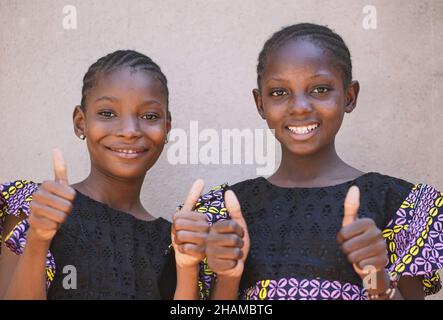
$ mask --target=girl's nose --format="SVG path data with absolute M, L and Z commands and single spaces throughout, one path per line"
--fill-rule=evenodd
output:
M 303 114 L 308 113 L 312 111 L 312 107 L 308 97 L 303 93 L 299 93 L 301 94 L 293 94 L 290 100 L 290 113 L 301 114 Z
M 142 134 L 139 123 L 138 119 L 133 117 L 126 117 L 121 119 L 117 133 L 118 136 L 128 138 L 136 138 L 141 136 Z

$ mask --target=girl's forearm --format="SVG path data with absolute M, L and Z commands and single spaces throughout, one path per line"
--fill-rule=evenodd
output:
M 32 230 L 29 230 L 27 238 L 27 242 L 23 252 L 12 275 L 9 286 L 8 287 L 3 298 L 8 300 L 29 299 L 44 300 L 47 298 L 46 293 L 46 258 L 48 250 L 49 250 L 50 242 L 38 240 L 33 237 Z
M 211 295 L 211 300 L 238 300 L 238 293 L 240 282 L 241 277 L 234 277 L 219 275 L 217 275 L 216 284 L 215 282 L 214 288 Z
M 198 281 L 199 265 L 189 267 L 182 267 L 176 266 L 177 276 L 177 283 L 176 290 L 174 296 L 174 300 L 198 300 L 199 297 L 198 292 Z

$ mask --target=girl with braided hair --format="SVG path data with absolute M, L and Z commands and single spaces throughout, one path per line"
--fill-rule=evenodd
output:
M 151 299 L 173 298 L 184 298 L 197 296 L 197 290 L 188 290 L 190 280 L 195 285 L 198 272 L 198 262 L 203 258 L 204 250 L 198 243 L 185 252 L 175 251 L 175 258 L 168 249 L 171 239 L 171 225 L 166 219 L 153 217 L 143 206 L 140 200 L 140 194 L 145 175 L 158 159 L 167 141 L 167 135 L 171 127 L 171 117 L 168 105 L 168 91 L 167 80 L 160 67 L 147 56 L 133 50 L 119 50 L 101 58 L 91 66 L 84 77 L 81 104 L 75 107 L 73 121 L 75 134 L 86 143 L 89 152 L 91 168 L 88 177 L 79 183 L 69 185 L 65 165 L 60 150 L 54 153 L 55 178 L 39 184 L 29 181 L 20 180 L 0 185 L 0 230 L 1 234 L 0 275 L 0 297 L 6 299 Z M 192 216 L 185 229 L 192 231 L 196 223 L 206 225 L 204 217 L 200 215 Z M 179 281 L 176 288 L 175 277 L 176 269 Z
M 282 160 L 276 172 L 268 178 L 261 177 L 240 182 L 231 186 L 223 185 L 202 197 L 197 210 L 206 214 L 211 226 L 206 245 L 207 265 L 202 268 L 201 287 L 204 296 L 218 299 L 423 299 L 425 295 L 437 292 L 441 286 L 437 271 L 443 267 L 443 194 L 427 184 L 413 184 L 404 180 L 374 172 L 363 172 L 344 162 L 336 152 L 335 139 L 345 115 L 355 110 L 360 86 L 353 78 L 350 52 L 340 36 L 327 27 L 314 24 L 304 23 L 286 27 L 274 34 L 265 44 L 259 56 L 257 70 L 257 87 L 253 93 L 258 112 L 275 134 L 281 146 Z

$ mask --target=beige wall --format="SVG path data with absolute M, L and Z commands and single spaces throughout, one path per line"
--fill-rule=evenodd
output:
M 353 114 L 347 116 L 338 139 L 338 148 L 345 160 L 365 171 L 378 171 L 416 182 L 427 182 L 443 190 L 443 173 L 441 162 L 443 155 L 441 114 L 443 110 L 443 0 L 377 0 L 369 1 L 349 0 L 285 1 L 233 0 L 101 1 L 79 0 L 62 1 L 54 0 L 0 0 L 0 129 L 2 145 L 0 151 L 0 181 L 22 178 L 40 181 L 51 177 L 50 149 L 57 146 L 63 150 L 69 166 L 69 175 L 72 182 L 83 179 L 90 169 L 85 144 L 73 135 L 71 120 L 72 108 L 81 99 L 81 80 L 89 65 L 99 57 L 118 48 L 132 48 L 147 54 L 159 63 L 169 79 L 174 127 L 188 130 L 190 120 L 199 120 L 199 128 L 265 128 L 266 124 L 257 116 L 250 91 L 255 85 L 255 69 L 257 56 L 265 40 L 282 26 L 304 21 L 327 24 L 344 37 L 350 47 L 354 64 L 354 77 L 360 81 L 362 87 L 358 107 Z M 227 181 L 232 183 L 256 175 L 254 165 L 169 165 L 164 151 L 163 156 L 149 174 L 143 192 L 143 201 L 154 215 L 169 217 L 177 203 L 182 200 L 194 178 L 203 177 L 209 186 Z M 62 24 L 64 16 L 62 9 L 69 3 L 77 8 L 77 30 L 65 30 Z M 377 29 L 368 31 L 363 26 L 363 6 L 373 4 L 377 10 Z

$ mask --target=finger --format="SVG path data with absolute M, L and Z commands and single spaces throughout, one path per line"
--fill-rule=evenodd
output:
M 183 210 L 174 212 L 173 216 L 173 220 L 174 222 L 178 220 L 179 219 L 185 219 L 195 221 L 199 221 L 203 222 L 207 225 L 208 224 L 207 221 L 206 215 L 198 212 L 190 211 L 186 211 L 182 209 Z
M 368 218 L 362 218 L 364 219 L 359 219 L 354 222 L 346 227 L 343 227 L 339 232 L 337 236 L 337 240 L 341 243 L 355 237 L 368 232 L 372 227 L 376 230 L 371 232 L 378 232 L 376 228 L 375 222 L 372 219 Z M 372 234 L 370 231 L 368 234 Z
M 75 199 L 76 193 L 75 189 L 74 189 L 68 185 L 58 183 L 54 181 L 44 181 L 40 187 L 40 189 L 46 190 L 51 193 L 55 195 L 63 198 L 69 201 L 73 201 Z
M 209 229 L 209 226 L 206 221 L 193 221 L 185 219 L 175 219 L 173 226 L 174 225 L 175 230 L 179 231 L 182 230 L 204 233 L 208 233 Z
M 209 234 L 207 237 L 207 247 L 219 246 L 222 247 L 234 247 L 241 248 L 244 246 L 244 242 L 242 238 L 237 235 L 233 234 Z
M 241 210 L 241 207 L 239 202 L 235 194 L 232 190 L 229 190 L 225 192 L 224 198 L 225 202 L 225 206 L 232 220 L 236 221 L 238 223 L 242 226 L 246 226 Z
M 205 255 L 205 248 L 204 246 L 188 243 L 184 244 L 182 244 L 177 246 L 178 251 L 183 254 L 187 254 L 190 255 L 203 259 Z
M 360 192 L 358 187 L 357 186 L 353 186 L 348 190 L 344 203 L 344 217 L 342 223 L 342 227 L 346 227 L 347 226 L 353 222 L 358 219 L 358 211 L 360 204 Z
M 193 184 L 190 190 L 189 191 L 182 208 L 183 211 L 192 211 L 199 198 L 200 197 L 204 187 L 204 181 L 201 179 L 197 179 Z
M 39 203 L 33 203 L 32 206 L 32 212 L 34 216 L 38 218 L 42 217 L 54 222 L 58 224 L 62 224 L 66 219 L 67 215 L 64 213 L 60 211 L 47 206 L 43 205 Z
M 54 149 L 52 154 L 54 173 L 55 177 L 55 181 L 68 185 L 68 181 L 66 164 L 62 153 L 60 149 Z
M 238 260 L 220 259 L 212 258 L 208 258 L 208 264 L 210 269 L 216 273 L 221 273 L 222 271 L 226 271 L 235 268 L 238 262 Z
M 171 226 L 171 236 L 174 236 L 175 238 L 176 232 L 175 226 L 173 223 Z
M 227 220 L 223 221 L 217 222 L 212 225 L 210 229 L 210 233 L 221 234 L 230 234 L 237 235 L 242 238 L 244 235 L 244 230 L 241 225 L 237 222 L 233 220 Z
M 41 189 L 33 195 L 33 202 L 37 202 L 65 213 L 68 213 L 72 211 L 72 205 L 71 201 L 69 201 L 63 198 L 57 196 L 43 189 Z
M 355 265 L 356 267 L 365 270 L 363 269 L 368 269 L 372 268 L 376 270 L 377 271 L 383 270 L 386 266 L 388 262 L 388 257 L 383 255 L 384 256 L 380 255 L 379 256 L 373 257 L 368 258 L 360 261 L 359 263 Z
M 58 230 L 60 224 L 53 220 L 54 219 L 49 219 L 43 216 L 36 212 L 39 209 L 33 208 L 32 213 L 29 217 L 29 222 L 31 227 L 40 229 L 48 231 L 57 230 Z
M 377 228 L 373 230 L 368 230 L 365 232 L 349 239 L 344 241 L 342 244 L 342 251 L 346 254 L 360 249 L 365 247 L 369 247 L 380 241 L 384 243 L 381 233 Z
M 243 254 L 241 249 L 236 247 L 206 247 L 206 255 L 213 258 L 220 259 L 234 260 L 238 260 L 242 258 Z
M 176 231 L 175 236 L 175 240 L 177 244 L 189 243 L 198 244 L 205 244 L 206 242 L 207 234 L 205 233 L 199 233 L 187 231 Z
M 378 242 L 373 244 L 373 245 L 361 248 L 357 250 L 353 251 L 348 254 L 347 255 L 348 261 L 353 264 L 359 264 L 360 261 L 373 257 L 380 255 L 384 255 L 388 253 L 387 252 L 386 245 L 381 241 Z

